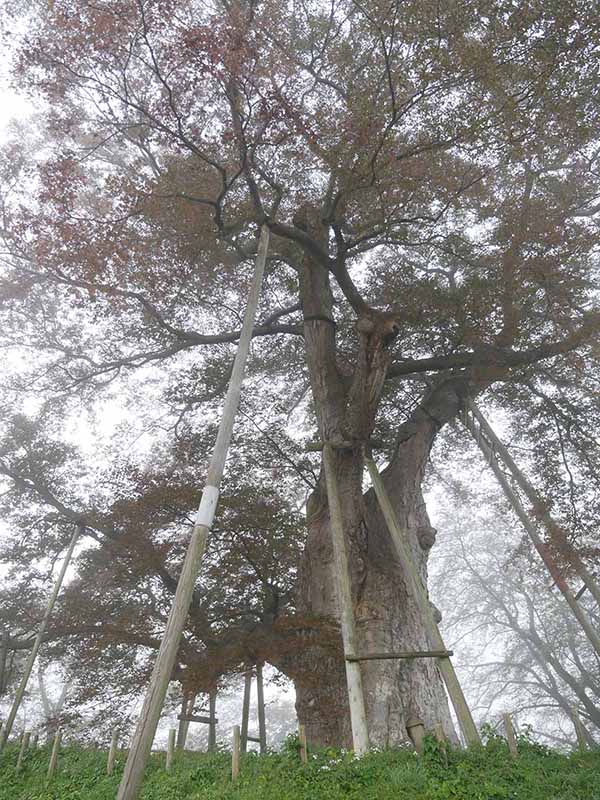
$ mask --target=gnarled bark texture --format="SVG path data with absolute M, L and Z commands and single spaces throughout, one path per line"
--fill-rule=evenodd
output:
M 392 318 L 368 308 L 359 298 L 342 263 L 326 266 L 310 253 L 305 257 L 301 277 L 306 349 L 314 403 L 322 441 L 355 443 L 354 447 L 335 450 L 336 471 L 344 516 L 357 633 L 361 652 L 429 649 L 422 622 L 406 588 L 403 565 L 396 558 L 389 533 L 372 491 L 363 494 L 363 466 L 362 443 L 371 435 L 390 358 L 389 345 L 399 328 Z M 424 470 L 434 437 L 445 421 L 455 415 L 460 405 L 461 388 L 459 379 L 447 381 L 434 388 L 400 431 L 394 457 L 382 476 L 401 524 L 406 527 L 414 559 L 426 586 L 428 553 L 435 537 L 420 493 Z M 428 728 L 440 721 L 450 739 L 455 737 L 442 680 L 434 659 L 363 661 L 362 668 L 371 745 L 391 746 L 407 739 L 406 721 L 418 716 Z M 351 746 L 352 741 L 341 638 L 336 647 L 326 649 L 319 643 L 308 643 L 301 657 L 285 671 L 295 678 L 298 716 L 313 744 Z M 323 474 L 308 504 L 309 535 L 300 576 L 298 605 L 300 613 L 338 620 L 334 558 Z M 333 303 L 328 273 L 333 272 L 358 316 L 356 331 L 358 346 L 354 368 L 350 374 L 340 368 L 336 355 L 336 327 L 333 321 Z M 305 224 L 326 253 L 326 238 L 317 221 L 308 214 Z

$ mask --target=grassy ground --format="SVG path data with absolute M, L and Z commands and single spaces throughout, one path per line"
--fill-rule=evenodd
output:
M 164 754 L 154 754 L 148 767 L 142 796 L 143 800 L 319 800 L 499 800 L 600 800 L 600 751 L 567 756 L 521 740 L 519 760 L 511 760 L 503 739 L 491 738 L 484 747 L 446 753 L 428 739 L 425 755 L 419 758 L 411 751 L 401 750 L 372 753 L 357 761 L 351 754 L 329 751 L 313 754 L 307 767 L 299 763 L 296 742 L 291 739 L 281 753 L 259 757 L 252 754 L 243 757 L 241 775 L 234 785 L 230 779 L 230 757 L 227 753 L 205 754 L 184 753 L 177 757 L 172 773 L 164 772 Z M 17 747 L 8 747 L 0 763 L 0 800 L 114 800 L 124 761 L 123 754 L 118 760 L 115 774 L 110 778 L 105 775 L 106 753 L 66 746 L 61 753 L 58 770 L 50 785 L 46 785 L 45 775 L 49 759 L 49 747 L 29 752 L 21 774 L 15 775 Z

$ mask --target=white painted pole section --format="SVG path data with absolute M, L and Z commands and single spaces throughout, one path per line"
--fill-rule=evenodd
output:
M 46 628 L 57 599 L 80 532 L 79 526 L 77 526 L 70 542 L 58 576 L 56 580 L 37 634 L 25 665 L 24 672 L 12 706 L 0 737 L 0 753 L 4 748 L 12 729 L 16 716 L 24 695 Z
M 117 800 L 135 800 L 139 795 L 145 769 L 171 677 L 181 637 L 189 611 L 195 583 L 216 509 L 223 472 L 239 402 L 247 357 L 249 351 L 269 243 L 269 229 L 263 225 L 261 232 L 253 279 L 218 433 L 209 468 L 206 482 L 171 610 L 128 756 L 118 793 Z
M 358 653 L 348 559 L 343 522 L 343 517 L 336 477 L 332 446 L 326 442 L 323 447 L 323 455 L 334 557 L 334 570 L 344 652 L 344 656 Z M 359 662 L 345 660 L 348 693 L 354 750 L 357 755 L 364 755 L 369 750 L 369 742 L 363 686 Z

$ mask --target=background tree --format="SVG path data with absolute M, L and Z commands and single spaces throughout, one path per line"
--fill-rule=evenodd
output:
M 269 224 L 273 243 L 258 325 L 250 392 L 255 418 L 317 432 L 321 440 L 352 443 L 336 452 L 358 628 L 365 650 L 422 649 L 426 639 L 371 492 L 364 493 L 362 444 L 374 432 L 388 440 L 384 480 L 423 576 L 435 536 L 423 502 L 422 483 L 432 446 L 468 396 L 486 392 L 528 426 L 537 422 L 539 441 L 551 442 L 563 408 L 579 409 L 566 446 L 590 473 L 597 459 L 582 409 L 597 409 L 597 102 L 598 15 L 586 4 L 492 2 L 383 4 L 373 1 L 223 3 L 210 8 L 188 0 L 93 4 L 60 1 L 31 15 L 18 47 L 17 80 L 48 103 L 42 147 L 30 158 L 13 143 L 5 154 L 3 344 L 16 354 L 36 350 L 36 359 L 19 365 L 4 395 L 43 397 L 48 415 L 69 416 L 82 400 L 98 410 L 112 397 L 133 399 L 138 417 L 127 438 L 142 432 L 156 442 L 192 436 L 210 416 L 226 382 L 260 224 Z M 376 745 L 404 739 L 409 715 L 452 728 L 444 692 L 434 662 L 371 662 L 364 670 L 371 736 Z M 318 641 L 276 662 L 296 683 L 298 712 L 313 742 L 349 741 L 344 665 L 338 648 Z M 307 503 L 308 538 L 299 571 L 297 609 L 302 615 L 337 617 L 327 503 L 321 475 Z M 562 494 L 561 466 L 554 471 L 554 488 Z

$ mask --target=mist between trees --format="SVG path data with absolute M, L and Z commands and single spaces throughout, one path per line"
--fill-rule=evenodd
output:
M 530 510 L 556 566 L 554 578 L 580 589 L 571 551 L 598 576 L 599 464 L 598 322 L 598 65 L 600 35 L 597 12 L 590 3 L 416 2 L 247 2 L 205 4 L 180 0 L 93 3 L 57 1 L 47 5 L 3 4 L 3 26 L 11 34 L 14 81 L 39 110 L 13 128 L 0 153 L 1 212 L 0 345 L 5 356 L 0 394 L 1 556 L 0 625 L 8 634 L 4 701 L 10 697 L 42 611 L 51 578 L 76 525 L 83 530 L 68 581 L 45 637 L 42 661 L 67 688 L 60 719 L 77 737 L 108 740 L 112 724 L 128 733 L 144 692 L 173 598 L 232 366 L 262 224 L 270 229 L 271 242 L 242 400 L 216 518 L 175 665 L 165 715 L 216 689 L 222 698 L 239 692 L 246 667 L 263 662 L 295 690 L 297 715 L 313 744 L 348 746 L 351 736 L 328 505 L 320 452 L 306 452 L 307 441 L 333 442 L 358 639 L 366 652 L 423 651 L 427 636 L 373 492 L 364 479 L 364 444 L 375 438 L 384 483 L 421 579 L 430 592 L 476 720 L 494 723 L 506 709 L 558 747 L 574 743 L 573 712 L 582 719 L 590 742 L 598 738 L 598 664 L 457 419 L 471 397 L 494 422 L 545 505 Z M 361 666 L 371 744 L 390 747 L 408 740 L 407 721 L 416 718 L 458 739 L 439 671 L 433 659 L 367 661 Z M 584 592 L 579 600 L 598 629 L 598 609 Z M 553 534 L 540 524 L 546 507 L 558 522 Z M 47 727 L 55 725 L 56 710 L 46 698 Z

